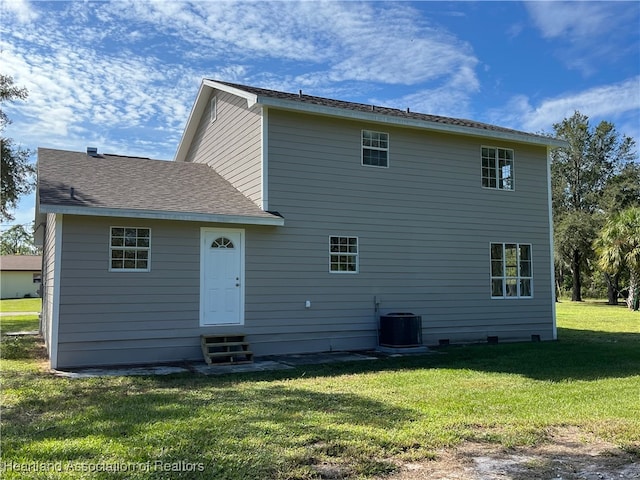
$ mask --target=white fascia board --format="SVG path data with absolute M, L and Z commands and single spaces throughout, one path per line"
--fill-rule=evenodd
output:
M 44 233 L 46 222 L 46 215 L 40 211 L 39 190 L 39 185 L 36 185 L 35 194 L 35 204 L 34 227 L 34 231 L 33 236 L 34 240 L 34 244 L 39 247 L 43 247 L 44 243 Z
M 224 91 L 240 97 L 246 99 L 248 108 L 250 108 L 257 103 L 257 96 L 239 89 L 222 84 L 211 80 L 203 79 L 183 132 L 178 148 L 174 157 L 174 161 L 184 161 L 186 157 L 194 137 L 204 110 L 205 111 L 210 94 L 213 89 Z
M 226 92 L 245 99 L 247 102 L 247 107 L 250 108 L 254 106 L 258 101 L 257 95 L 247 92 L 243 90 L 210 80 L 204 79 L 202 84 L 215 89 Z
M 204 80 L 200 86 L 196 99 L 193 105 L 175 155 L 173 161 L 184 162 L 198 126 L 199 121 L 205 109 L 208 97 L 210 93 L 210 87 L 204 84 Z
M 423 120 L 398 117 L 377 113 L 373 110 L 371 113 L 321 105 L 310 104 L 270 97 L 258 97 L 258 103 L 267 106 L 322 115 L 394 125 L 468 136 L 497 139 L 543 146 L 560 147 L 567 147 L 567 142 L 558 139 L 541 137 L 534 137 L 527 134 L 522 134 L 480 129 L 471 127 L 433 122 Z
M 115 217 L 168 220 L 185 221 L 191 221 L 205 223 L 214 223 L 275 226 L 284 226 L 285 222 L 284 218 L 273 215 L 272 217 L 261 217 L 238 215 L 206 214 L 199 213 L 143 210 L 124 209 L 110 208 L 102 208 L 67 206 L 51 205 L 40 205 L 40 211 L 44 213 L 50 213 L 91 216 L 108 217 Z

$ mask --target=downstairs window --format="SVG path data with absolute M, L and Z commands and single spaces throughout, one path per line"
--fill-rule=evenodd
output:
M 491 298 L 531 298 L 533 294 L 532 249 L 531 244 L 505 243 L 491 243 L 490 247 L 491 263 Z
M 329 248 L 330 250 L 330 273 L 358 273 L 358 237 L 353 237 L 331 236 Z
M 150 271 L 150 248 L 151 232 L 150 228 L 124 227 L 111 227 L 110 234 L 110 271 L 131 271 L 146 272 Z

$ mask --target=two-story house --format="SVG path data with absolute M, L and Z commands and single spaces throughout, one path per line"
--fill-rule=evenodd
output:
M 203 80 L 173 162 L 98 153 L 94 148 L 82 153 L 47 149 L 38 151 L 37 216 L 44 249 L 42 328 L 53 368 L 178 361 L 202 358 L 200 336 L 242 332 L 256 355 L 371 349 L 378 343 L 378 315 L 398 311 L 421 315 L 424 344 L 487 341 L 488 336 L 504 341 L 556 338 L 548 150 L 565 144 L 556 139 L 470 121 L 226 83 Z

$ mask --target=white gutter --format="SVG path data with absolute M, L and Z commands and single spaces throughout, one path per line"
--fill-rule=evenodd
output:
M 375 112 L 375 106 L 372 112 L 367 112 L 336 107 L 306 103 L 266 96 L 257 98 L 257 102 L 263 105 L 289 110 L 350 119 L 416 128 L 475 137 L 491 138 L 543 146 L 566 147 L 567 142 L 550 137 L 537 137 L 525 133 L 507 132 L 449 124 L 411 118 L 400 117 Z
M 252 225 L 284 226 L 285 222 L 284 218 L 273 215 L 270 217 L 264 217 L 245 215 L 206 214 L 202 213 L 161 211 L 153 210 L 143 210 L 108 208 L 103 208 L 76 206 L 52 205 L 40 204 L 40 213 L 50 213 L 93 216 L 135 218 L 202 222 L 205 223 L 218 223 Z
M 567 147 L 566 141 L 550 137 L 535 136 L 530 134 L 513 132 L 507 132 L 417 119 L 394 116 L 375 112 L 375 105 L 372 112 L 361 111 L 284 99 L 267 96 L 259 96 L 241 89 L 203 78 L 201 85 L 174 158 L 175 161 L 184 161 L 198 126 L 196 120 L 201 117 L 212 89 L 223 91 L 245 99 L 249 109 L 257 104 L 279 108 L 286 110 L 310 113 L 321 115 L 394 125 L 475 137 L 489 138 L 550 147 Z

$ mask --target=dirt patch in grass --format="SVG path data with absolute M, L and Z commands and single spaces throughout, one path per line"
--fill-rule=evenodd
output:
M 545 443 L 531 447 L 517 447 L 506 449 L 499 445 L 483 442 L 466 442 L 455 448 L 438 451 L 433 460 L 402 464 L 395 474 L 378 478 L 384 480 L 535 480 L 543 478 L 569 480 L 634 480 L 640 478 L 640 457 L 637 450 L 625 451 L 610 443 L 601 440 L 576 428 L 558 428 L 551 431 Z

